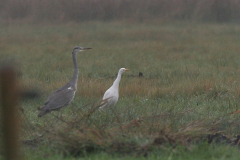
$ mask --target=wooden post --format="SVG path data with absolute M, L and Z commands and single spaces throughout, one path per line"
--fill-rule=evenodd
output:
M 16 73 L 13 67 L 7 66 L 1 68 L 0 73 L 0 82 L 1 94 L 0 92 L 1 98 L 1 106 L 2 114 L 1 116 L 3 136 L 2 138 L 4 153 L 4 158 L 7 160 L 19 160 L 20 158 L 19 143 L 18 138 L 19 140 L 19 125 L 18 108 L 19 92 L 17 82 Z

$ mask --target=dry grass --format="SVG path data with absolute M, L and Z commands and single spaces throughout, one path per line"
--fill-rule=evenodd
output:
M 164 84 L 156 85 L 152 85 L 160 83 L 158 79 L 140 78 L 136 77 L 136 78 L 123 77 L 120 86 L 120 93 L 121 97 L 131 97 L 133 98 L 137 96 L 139 97 L 158 98 L 163 98 L 167 96 L 175 97 L 180 95 L 188 97 L 198 96 L 203 94 L 208 96 L 208 98 L 215 98 L 223 95 L 224 94 L 230 94 L 239 97 L 239 85 L 237 85 L 235 79 L 230 78 L 226 79 L 222 82 L 218 80 L 213 80 L 212 78 L 206 79 L 199 79 L 195 81 L 188 80 L 184 81 L 180 81 L 176 79 L 169 85 Z M 107 78 L 95 79 L 85 77 L 81 77 L 78 82 L 79 86 L 79 92 L 76 94 L 80 97 L 87 97 L 98 98 L 102 97 L 104 93 L 112 84 L 115 79 L 111 78 Z M 54 84 L 55 85 L 50 87 L 56 88 L 65 82 L 61 81 Z M 223 85 L 218 85 L 222 83 Z
M 163 122 L 166 118 L 171 121 L 176 121 L 180 120 L 182 116 L 186 116 L 194 110 L 192 109 L 187 110 L 174 114 L 166 114 L 150 116 L 144 116 L 130 121 L 122 122 L 119 121 L 120 118 L 111 110 L 116 119 L 110 122 L 111 124 L 105 124 L 101 122 L 97 122 L 95 116 L 101 116 L 108 113 L 100 113 L 96 110 L 100 107 L 96 104 L 87 106 L 88 109 L 84 114 L 82 111 L 78 111 L 75 116 L 71 116 L 71 120 L 67 120 L 61 117 L 56 117 L 57 121 L 53 126 L 41 128 L 43 135 L 40 142 L 35 139 L 30 141 L 35 141 L 35 145 L 41 144 L 44 141 L 52 145 L 56 149 L 58 153 L 73 156 L 82 156 L 83 154 L 103 151 L 109 153 L 119 153 L 122 155 L 128 155 L 147 156 L 150 151 L 155 147 L 160 148 L 170 146 L 174 148 L 180 145 L 186 147 L 187 150 L 191 149 L 191 146 L 199 143 L 202 141 L 221 143 L 225 143 L 235 145 L 239 145 L 239 136 L 234 138 L 223 135 L 225 131 L 220 129 L 221 120 L 199 120 L 187 123 L 172 129 L 171 125 Z M 33 145 L 29 141 L 25 141 L 25 145 Z

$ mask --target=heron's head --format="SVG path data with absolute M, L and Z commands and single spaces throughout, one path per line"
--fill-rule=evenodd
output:
M 77 46 L 73 49 L 73 54 L 75 52 L 79 52 L 91 49 L 93 48 L 89 48 Z
M 121 74 L 125 72 L 125 71 L 129 71 L 129 69 L 123 68 L 122 67 L 119 71 L 120 74 L 121 72 Z

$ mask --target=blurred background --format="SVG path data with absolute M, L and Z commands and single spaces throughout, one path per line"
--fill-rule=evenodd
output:
M 57 21 L 55 22 L 64 21 L 82 21 L 99 20 L 106 21 L 126 19 L 130 20 L 139 21 L 154 19 L 161 20 L 180 20 L 203 21 L 226 22 L 235 21 L 239 21 L 240 15 L 240 0 L 67 0 L 16 0 L 1 0 L 0 7 L 0 17 L 2 21 L 22 20 L 35 21 Z

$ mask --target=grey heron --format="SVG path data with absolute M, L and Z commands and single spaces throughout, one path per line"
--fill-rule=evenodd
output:
M 79 52 L 87 50 L 92 48 L 87 48 L 76 46 L 73 50 L 72 55 L 74 67 L 74 72 L 72 77 L 70 81 L 62 87 L 57 90 L 51 94 L 42 108 L 40 114 L 39 112 L 38 117 L 41 117 L 46 114 L 52 111 L 61 109 L 62 108 L 66 106 L 74 99 L 75 93 L 77 89 L 78 73 L 78 67 L 76 55 Z
M 112 86 L 106 91 L 103 97 L 103 100 L 101 104 L 102 106 L 98 109 L 102 110 L 106 107 L 110 107 L 114 106 L 117 102 L 119 97 L 119 84 L 121 79 L 121 75 L 126 71 L 129 71 L 129 69 L 121 68 L 118 73 L 116 80 L 114 81 Z

